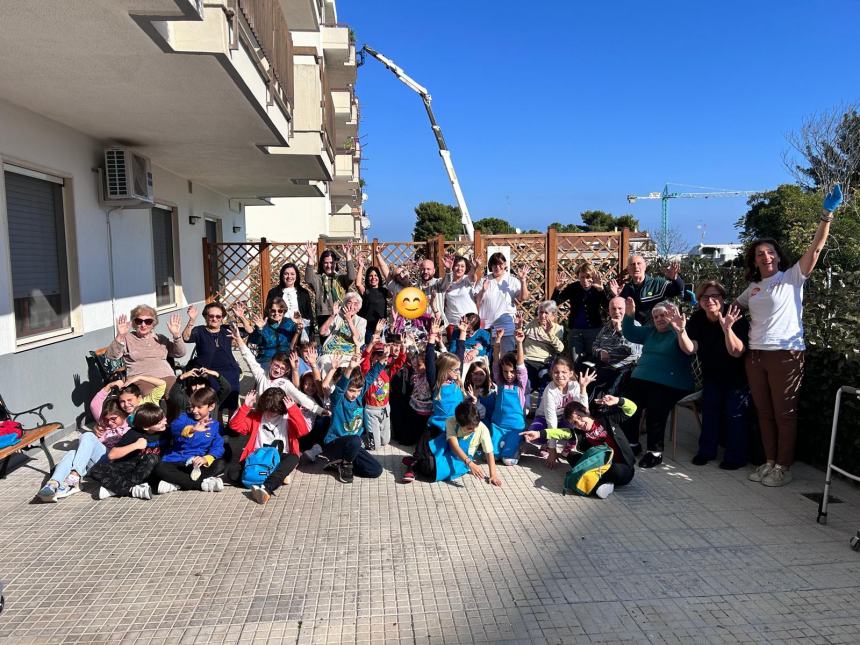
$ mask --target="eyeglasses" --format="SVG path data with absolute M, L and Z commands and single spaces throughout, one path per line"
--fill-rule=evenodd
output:
M 700 298 L 701 301 L 710 300 L 715 300 L 722 299 L 723 296 L 720 294 L 703 294 Z
M 212 319 L 222 319 L 224 315 L 220 314 L 210 314 L 212 313 L 208 314 L 207 313 L 206 317 Z
M 151 325 L 155 322 L 154 319 L 150 318 L 135 318 L 133 322 L 134 322 L 134 324 L 138 326 L 145 325 Z

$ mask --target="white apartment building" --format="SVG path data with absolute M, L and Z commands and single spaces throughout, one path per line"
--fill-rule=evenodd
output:
M 306 89 L 315 82 L 330 87 L 322 66 L 306 64 L 308 45 L 294 42 L 290 34 L 317 30 L 334 2 L 311 0 L 107 0 L 46 1 L 0 0 L 3 34 L 0 45 L 0 393 L 14 411 L 52 402 L 52 419 L 69 425 L 83 418 L 86 404 L 100 382 L 86 361 L 87 352 L 107 345 L 115 334 L 114 318 L 142 302 L 158 308 L 162 333 L 169 315 L 205 299 L 202 238 L 223 243 L 246 240 L 248 207 L 283 198 L 300 200 L 319 197 L 319 188 L 335 178 L 334 92 L 321 109 L 318 90 L 309 96 Z M 104 204 L 101 181 L 106 149 L 115 145 L 151 159 L 151 186 L 147 200 Z M 338 37 L 341 64 L 355 57 L 346 28 L 323 29 L 328 43 Z M 348 88 L 348 73 L 332 81 L 335 88 Z M 277 216 L 276 209 L 268 207 L 260 219 Z
M 296 92 L 297 96 L 294 125 L 294 137 L 314 141 L 322 135 L 327 161 L 331 168 L 331 177 L 296 186 L 291 194 L 271 199 L 271 206 L 252 206 L 247 209 L 248 238 L 282 242 L 314 240 L 321 236 L 337 239 L 362 239 L 367 220 L 363 219 L 360 174 L 361 147 L 358 138 L 359 103 L 355 93 L 356 73 L 356 49 L 353 35 L 348 26 L 338 23 L 335 1 L 313 3 L 319 12 L 304 12 L 306 3 L 282 2 L 292 34 Z

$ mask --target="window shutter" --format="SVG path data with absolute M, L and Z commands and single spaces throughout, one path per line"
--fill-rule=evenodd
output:
M 171 304 L 174 300 L 174 288 L 175 282 L 174 267 L 173 228 L 172 222 L 173 218 L 173 211 L 155 207 L 157 208 L 152 208 L 152 223 L 154 258 L 155 289 L 157 306 Z
M 13 291 L 13 298 L 27 298 L 37 294 L 48 296 L 59 295 L 65 291 L 65 267 L 59 264 L 65 260 L 65 249 L 58 249 L 58 240 L 65 237 L 58 235 L 58 225 L 62 226 L 62 185 L 12 172 L 5 172 L 7 212 L 9 230 Z

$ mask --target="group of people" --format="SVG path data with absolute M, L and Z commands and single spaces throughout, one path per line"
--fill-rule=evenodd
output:
M 721 439 L 726 446 L 719 467 L 734 470 L 747 465 L 748 417 L 754 404 L 766 459 L 748 478 L 771 487 L 791 482 L 798 397 L 803 369 L 802 290 L 819 257 L 842 196 L 838 186 L 825 198 L 823 215 L 810 248 L 791 266 L 775 240 L 753 241 L 744 257 L 749 286 L 734 298 L 714 279 L 696 286 L 697 308 L 688 319 L 670 300 L 686 291 L 676 263 L 662 275 L 649 275 L 644 257 L 630 257 L 626 282 L 608 281 L 587 261 L 576 267 L 576 281 L 558 288 L 525 325 L 521 304 L 529 299 L 525 267 L 512 276 L 504 253 L 491 254 L 482 277 L 483 258 L 445 257 L 445 276 L 436 277 L 434 263 L 424 259 L 413 282 L 407 266 L 389 266 L 383 258 L 353 257 L 351 244 L 346 246 L 346 273 L 338 273 L 338 256 L 308 243 L 303 286 L 298 265 L 286 263 L 261 312 L 252 313 L 240 302 L 229 310 L 217 301 L 203 307 L 203 325 L 192 305 L 184 328 L 177 313 L 167 323 L 168 336 L 156 333 L 157 311 L 143 304 L 120 318 L 107 357 L 125 361 L 125 378 L 106 385 L 90 403 L 96 424 L 61 461 L 37 496 L 43 501 L 55 501 L 79 491 L 83 476 L 99 482 L 99 497 L 130 496 L 145 499 L 179 490 L 222 491 L 225 482 L 250 487 L 250 497 L 262 505 L 289 480 L 300 461 L 323 458 L 341 483 L 380 476 L 384 469 L 373 453 L 393 439 L 415 449 L 402 463 L 401 480 L 448 480 L 469 474 L 501 487 L 501 465 L 513 467 L 524 457 L 542 458 L 550 469 L 562 458 L 575 467 L 591 447 L 605 447 L 611 456 L 592 491 L 601 498 L 632 480 L 636 468 L 653 468 L 661 463 L 666 422 L 676 403 L 693 390 L 692 356 L 698 356 L 702 377 L 702 430 L 693 464 L 702 466 L 717 458 Z M 415 318 L 398 315 L 392 301 L 405 287 L 416 287 L 426 295 L 427 312 Z M 178 378 L 171 360 L 185 357 L 188 343 L 195 344 L 192 358 Z M 255 381 L 247 392 L 240 393 L 241 367 L 234 348 Z M 562 304 L 570 304 L 566 330 L 557 319 Z M 639 438 L 643 424 L 647 440 L 643 451 Z

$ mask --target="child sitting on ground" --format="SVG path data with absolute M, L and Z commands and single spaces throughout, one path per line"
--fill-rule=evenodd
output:
M 366 441 L 364 446 L 371 450 L 387 445 L 391 438 L 391 420 L 389 400 L 390 383 L 391 379 L 404 365 L 407 359 L 407 355 L 404 346 L 396 346 L 396 351 L 392 356 L 392 346 L 380 341 L 378 330 L 372 338 L 362 356 L 361 368 L 362 374 L 367 374 L 370 370 L 373 363 L 380 363 L 384 366 L 367 392 L 365 399 L 364 421 Z
M 492 442 L 489 429 L 481 421 L 477 407 L 472 401 L 466 400 L 457 405 L 451 418 L 447 419 L 445 433 L 432 438 L 426 433 L 419 444 L 414 468 L 418 472 L 434 481 L 454 480 L 468 473 L 496 486 L 501 486 L 501 480 L 497 474 Z M 483 469 L 474 460 L 475 453 L 480 447 L 487 461 L 489 469 L 489 477 L 485 476 Z
M 114 387 L 122 386 L 122 381 L 115 381 L 102 388 L 90 402 L 91 412 L 96 421 L 93 432 L 86 432 L 81 435 L 76 449 L 67 453 L 55 468 L 49 480 L 36 495 L 41 502 L 55 502 L 80 491 L 80 481 L 94 465 L 100 461 L 107 453 L 129 430 L 128 414 L 120 404 L 118 397 L 108 395 Z
M 219 432 L 221 424 L 212 418 L 212 414 L 218 409 L 217 396 L 214 390 L 208 386 L 193 392 L 190 398 L 188 412 L 182 414 L 170 424 L 172 443 L 169 451 L 165 453 L 155 470 L 156 479 L 160 479 L 157 490 L 158 494 L 165 494 L 179 490 L 200 490 L 208 492 L 221 492 L 225 484 L 219 476 L 225 470 L 224 453 L 224 442 Z
M 293 471 L 299 463 L 299 439 L 308 433 L 308 427 L 298 406 L 278 388 L 273 387 L 266 390 L 258 398 L 255 390 L 251 390 L 246 396 L 242 405 L 229 423 L 230 428 L 247 436 L 247 443 L 240 457 L 240 461 L 244 462 L 254 451 L 265 446 L 275 446 L 280 454 L 280 463 L 261 485 L 254 485 L 251 490 L 251 496 L 258 504 L 266 504 L 279 487 L 289 482 Z
M 505 465 L 517 465 L 519 458 L 519 447 L 522 441 L 520 434 L 526 427 L 525 409 L 528 378 L 525 362 L 523 344 L 525 335 L 521 327 L 515 330 L 516 353 L 501 354 L 501 342 L 506 330 L 498 328 L 496 334 L 495 354 L 498 358 L 493 365 L 494 378 L 497 388 L 490 425 L 495 453 Z
M 337 469 L 337 479 L 343 483 L 353 483 L 353 475 L 369 478 L 379 477 L 382 472 L 382 465 L 362 447 L 363 417 L 363 399 L 383 368 L 383 364 L 378 361 L 364 377 L 358 369 L 360 356 L 353 355 L 331 395 L 331 406 L 332 419 L 323 448 L 323 453 L 330 461 L 327 469 Z M 332 359 L 332 370 L 340 366 L 342 357 L 335 355 Z
M 166 389 L 166 381 L 159 378 L 151 377 L 143 375 L 136 375 L 123 382 L 116 382 L 119 388 L 118 397 L 120 405 L 127 415 L 129 424 L 133 423 L 134 413 L 136 408 L 145 403 L 150 403 L 159 404 L 164 396 Z M 140 388 L 136 383 L 140 381 L 152 385 L 153 389 L 148 394 L 144 396 Z
M 554 362 L 551 372 L 552 381 L 544 390 L 534 419 L 528 430 L 544 430 L 548 428 L 567 427 L 563 416 L 564 408 L 571 400 L 577 400 L 584 406 L 588 406 L 587 386 L 594 381 L 596 376 L 594 371 L 587 370 L 579 375 L 575 374 L 572 361 L 567 357 L 559 355 Z M 547 446 L 549 450 L 547 461 L 548 467 L 554 468 L 557 458 L 556 443 L 554 439 L 550 439 Z
M 218 387 L 217 394 L 219 409 L 233 389 L 228 380 L 217 372 L 203 367 L 190 369 L 179 376 L 168 394 L 168 402 L 177 413 L 188 409 L 191 393 L 204 387 L 209 387 L 210 382 L 209 377 L 217 378 Z
M 530 430 L 521 434 L 528 441 L 550 438 L 568 440 L 574 436 L 574 432 L 581 434 L 582 440 L 580 448 L 569 453 L 567 459 L 571 466 L 575 466 L 588 448 L 605 444 L 611 448 L 613 453 L 611 466 L 600 478 L 594 490 L 595 495 L 601 498 L 606 498 L 618 487 L 624 486 L 631 481 L 634 475 L 635 457 L 622 428 L 623 421 L 635 414 L 636 406 L 632 400 L 607 395 L 594 402 L 603 408 L 594 415 L 578 401 L 570 401 L 564 408 L 564 418 L 573 430 L 560 429 Z
M 107 460 L 101 460 L 90 469 L 90 477 L 102 484 L 97 496 L 100 500 L 113 496 L 130 496 L 140 499 L 152 499 L 150 484 L 146 483 L 159 461 L 162 449 L 162 433 L 167 425 L 165 414 L 159 406 L 152 403 L 146 403 L 137 408 L 132 426 L 107 453 Z

